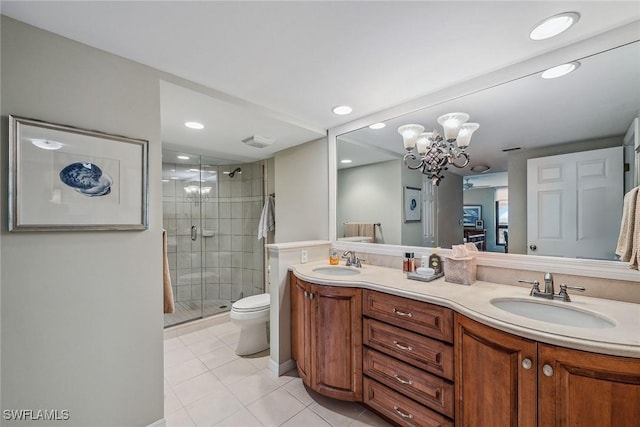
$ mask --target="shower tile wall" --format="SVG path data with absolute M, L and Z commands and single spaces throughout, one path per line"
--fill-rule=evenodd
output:
M 211 187 L 210 196 L 198 202 L 189 199 L 184 189 L 190 183 L 180 180 L 163 181 L 163 224 L 168 233 L 168 256 L 172 282 L 176 303 L 186 303 L 192 301 L 199 304 L 201 299 L 230 301 L 263 292 L 263 241 L 257 239 L 258 224 L 263 205 L 263 168 L 261 163 L 220 166 L 202 166 L 202 187 Z M 199 232 L 196 242 L 191 241 L 191 225 L 197 225 Z M 243 173 L 236 173 L 232 179 L 225 172 L 232 171 L 239 166 Z M 210 231 L 214 231 L 213 236 L 205 237 Z M 165 165 L 172 168 L 177 165 Z

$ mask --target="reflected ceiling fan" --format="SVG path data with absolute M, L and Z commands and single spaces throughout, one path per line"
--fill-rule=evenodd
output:
M 463 190 L 467 190 L 473 188 L 477 188 L 475 189 L 482 188 L 488 188 L 491 186 L 487 185 L 475 186 L 473 182 L 470 182 L 470 178 L 465 178 L 465 182 L 463 184 Z

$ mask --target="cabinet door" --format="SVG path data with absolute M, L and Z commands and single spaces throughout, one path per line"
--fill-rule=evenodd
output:
M 312 301 L 315 307 L 315 313 L 312 325 L 312 331 L 315 336 L 312 349 L 313 371 L 312 377 L 313 389 L 327 396 L 343 400 L 362 401 L 362 312 L 361 289 L 312 285 Z
M 525 339 L 496 330 L 456 314 L 455 344 L 456 362 L 455 372 L 456 406 L 455 415 L 456 425 L 467 427 L 476 426 L 480 427 L 493 426 L 532 427 L 536 426 L 536 342 Z
M 558 427 L 566 426 L 637 427 L 640 419 L 640 359 L 634 359 L 596 354 L 542 344 L 538 344 L 538 352 L 539 401 L 538 414 L 541 427 L 553 426 Z
M 311 351 L 310 347 L 311 335 L 311 306 L 309 296 L 310 284 L 304 282 L 298 279 L 292 274 L 290 275 L 291 315 L 291 347 L 292 357 L 296 362 L 299 374 L 304 383 L 310 386 L 310 361 Z

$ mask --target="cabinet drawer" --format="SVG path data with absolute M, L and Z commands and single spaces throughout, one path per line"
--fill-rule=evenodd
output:
M 440 341 L 434 340 L 388 324 L 371 319 L 363 318 L 363 344 L 402 360 L 415 366 L 453 381 L 453 347 Z
M 452 383 L 418 369 L 400 361 L 368 348 L 364 348 L 363 370 L 365 374 L 393 389 L 453 419 L 454 411 L 454 388 Z
M 453 422 L 445 417 L 411 400 L 375 381 L 365 378 L 364 381 L 364 403 L 376 411 L 388 418 L 397 425 L 408 426 L 447 427 L 453 427 Z
M 367 316 L 393 324 L 430 337 L 452 343 L 453 339 L 453 310 L 431 304 L 369 290 L 365 290 L 363 294 L 363 314 Z

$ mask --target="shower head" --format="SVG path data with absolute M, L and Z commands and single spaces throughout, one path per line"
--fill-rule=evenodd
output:
M 236 173 L 242 173 L 242 171 L 240 167 L 238 167 L 233 170 L 233 171 L 229 173 L 229 177 L 232 178 L 234 177 Z

